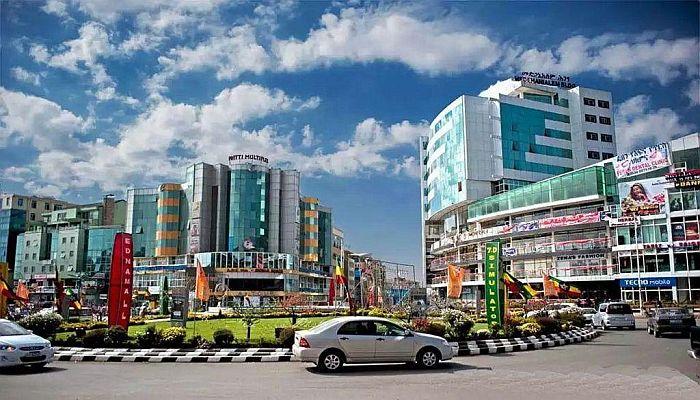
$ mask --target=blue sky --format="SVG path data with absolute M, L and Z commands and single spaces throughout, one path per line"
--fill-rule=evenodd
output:
M 582 86 L 611 90 L 614 99 L 616 132 L 621 151 L 695 131 L 699 127 L 698 3 L 511 2 L 507 3 L 349 3 L 277 1 L 249 3 L 218 0 L 123 0 L 50 0 L 46 2 L 1 2 L 0 133 L 0 191 L 52 195 L 76 202 L 90 202 L 109 192 L 122 196 L 126 188 L 181 180 L 186 165 L 195 161 L 225 162 L 227 154 L 245 152 L 264 154 L 281 165 L 302 170 L 304 194 L 317 196 L 334 211 L 335 224 L 343 229 L 351 247 L 392 261 L 420 264 L 420 221 L 417 138 L 440 110 L 460 94 L 476 94 L 517 71 L 532 70 L 569 75 Z

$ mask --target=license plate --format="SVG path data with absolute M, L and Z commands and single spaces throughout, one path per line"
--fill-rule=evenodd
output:
M 35 357 L 40 356 L 41 352 L 39 351 L 30 351 L 28 355 L 31 357 Z
M 670 320 L 670 323 L 675 325 L 676 324 L 682 324 L 682 320 Z

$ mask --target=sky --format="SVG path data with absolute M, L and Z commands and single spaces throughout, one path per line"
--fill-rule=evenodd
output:
M 417 141 L 440 110 L 461 94 L 477 95 L 492 84 L 518 72 L 530 70 L 567 75 L 582 86 L 612 91 L 615 125 L 619 152 L 697 131 L 700 124 L 699 8 L 697 2 L 506 2 L 441 2 L 397 3 L 263 1 L 255 2 L 212 0 L 88 0 L 2 1 L 0 7 L 0 191 L 51 196 L 79 203 L 94 202 L 109 192 L 123 198 L 127 188 L 183 181 L 185 167 L 193 162 L 226 163 L 229 154 L 252 153 L 265 155 L 278 166 L 302 171 L 302 194 L 314 196 L 333 209 L 333 224 L 344 230 L 348 247 L 386 260 L 421 265 L 420 189 Z

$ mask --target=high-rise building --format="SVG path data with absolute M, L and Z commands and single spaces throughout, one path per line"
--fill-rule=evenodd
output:
M 576 86 L 566 77 L 543 76 L 531 72 L 499 82 L 476 96 L 461 95 L 441 111 L 431 123 L 429 135 L 420 138 L 421 180 L 421 199 L 423 223 L 423 249 L 425 267 L 430 262 L 430 246 L 445 235 L 466 230 L 466 206 L 474 201 L 580 168 L 611 157 L 616 153 L 612 108 L 612 97 L 610 92 Z

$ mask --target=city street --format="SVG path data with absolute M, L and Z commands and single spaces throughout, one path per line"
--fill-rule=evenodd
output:
M 58 362 L 44 372 L 36 374 L 14 370 L 0 375 L 0 386 L 3 400 L 22 399 L 101 399 L 121 398 L 140 399 L 166 398 L 170 399 L 217 398 L 271 399 L 283 398 L 287 400 L 325 398 L 352 399 L 422 399 L 429 398 L 452 399 L 476 398 L 485 399 L 528 399 L 555 398 L 578 399 L 604 398 L 609 399 L 700 399 L 699 375 L 700 362 L 687 356 L 688 339 L 674 337 L 655 339 L 642 330 L 633 331 L 608 331 L 592 342 L 544 350 L 488 356 L 460 357 L 433 371 L 416 370 L 402 365 L 380 366 L 350 366 L 340 373 L 332 375 L 319 374 L 309 365 L 297 363 L 191 364 L 80 363 Z

